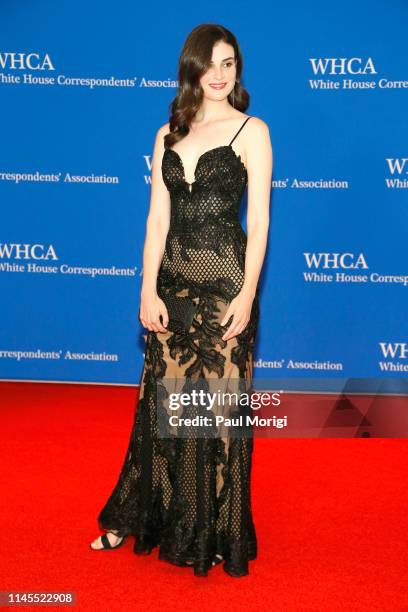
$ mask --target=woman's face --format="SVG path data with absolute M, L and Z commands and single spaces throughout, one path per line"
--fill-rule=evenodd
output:
M 207 72 L 202 75 L 200 82 L 204 92 L 204 96 L 212 100 L 221 100 L 227 97 L 234 87 L 236 76 L 236 64 L 234 54 L 234 48 L 230 44 L 220 41 L 214 45 L 212 54 L 211 65 Z

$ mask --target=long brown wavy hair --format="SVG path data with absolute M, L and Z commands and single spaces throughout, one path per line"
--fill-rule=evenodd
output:
M 204 23 L 197 26 L 188 35 L 181 52 L 178 65 L 178 77 L 179 85 L 177 93 L 170 105 L 170 117 L 169 122 L 170 132 L 164 136 L 164 148 L 170 148 L 188 134 L 190 124 L 203 101 L 203 90 L 200 84 L 200 78 L 209 69 L 212 56 L 213 46 L 221 40 L 233 46 L 236 62 L 236 82 L 234 88 L 228 96 L 229 102 L 237 109 L 243 112 L 249 107 L 249 94 L 240 81 L 243 65 L 242 54 L 237 40 L 231 31 L 219 24 Z

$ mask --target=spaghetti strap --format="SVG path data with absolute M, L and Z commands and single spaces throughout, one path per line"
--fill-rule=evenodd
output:
M 252 116 L 248 116 L 239 129 L 234 136 L 230 142 L 228 146 L 230 146 L 235 139 L 243 128 L 247 122 L 251 117 Z

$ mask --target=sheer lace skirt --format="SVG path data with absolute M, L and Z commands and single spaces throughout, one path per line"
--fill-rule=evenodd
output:
M 100 527 L 105 530 L 117 530 L 120 535 L 135 535 L 134 553 L 149 554 L 155 546 L 159 546 L 158 557 L 180 566 L 192 561 L 196 564 L 207 564 L 208 568 L 217 553 L 224 557 L 224 569 L 238 575 L 247 575 L 249 561 L 257 556 L 257 542 L 251 507 L 250 481 L 253 447 L 253 437 L 181 438 L 163 438 L 158 435 L 157 408 L 157 381 L 166 378 L 172 379 L 199 376 L 214 379 L 243 378 L 252 381 L 252 357 L 259 312 L 258 293 L 253 302 L 251 320 L 241 334 L 226 341 L 221 338 L 227 327 L 220 326 L 229 302 L 217 294 L 180 290 L 177 295 L 190 294 L 198 303 L 196 315 L 189 334 L 148 332 L 139 396 L 128 447 L 117 484 L 98 517 Z

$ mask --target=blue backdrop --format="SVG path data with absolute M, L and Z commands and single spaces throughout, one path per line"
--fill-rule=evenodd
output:
M 47 1 L 20 3 L 3 0 L 0 10 L 0 88 L 2 115 L 0 162 L 1 229 L 0 234 L 0 378 L 4 380 L 34 380 L 132 384 L 140 382 L 146 332 L 138 318 L 145 223 L 149 205 L 151 157 L 156 129 L 168 120 L 168 107 L 177 90 L 177 63 L 182 44 L 192 28 L 202 22 L 222 23 L 236 34 L 244 57 L 243 81 L 252 98 L 248 113 L 262 118 L 270 127 L 274 156 L 269 245 L 261 279 L 261 320 L 255 354 L 255 379 L 272 379 L 271 388 L 348 390 L 407 393 L 408 351 L 407 315 L 408 309 L 407 202 L 408 140 L 406 114 L 408 90 L 406 29 L 408 6 L 403 2 L 343 0 L 338 6 L 325 1 L 251 4 L 237 1 L 230 5 L 212 1 L 190 6 L 177 1 L 142 5 L 125 0 L 114 5 L 104 0 L 63 4 Z M 242 223 L 245 229 L 246 198 L 242 206 Z

